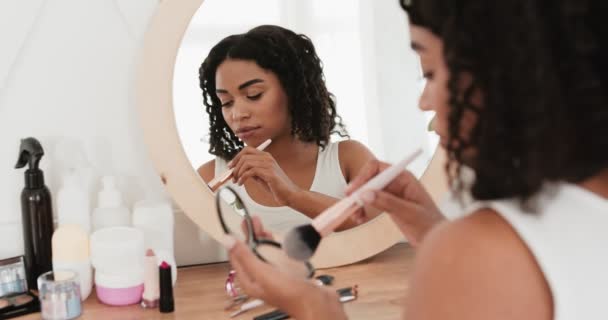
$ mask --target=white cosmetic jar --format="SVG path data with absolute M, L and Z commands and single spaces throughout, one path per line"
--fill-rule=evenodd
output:
M 90 242 L 90 246 L 91 262 L 97 272 L 101 272 L 109 274 L 118 274 L 131 271 L 138 271 L 143 270 L 144 252 L 144 237 L 143 232 L 134 227 L 111 227 L 98 230 L 91 235 Z

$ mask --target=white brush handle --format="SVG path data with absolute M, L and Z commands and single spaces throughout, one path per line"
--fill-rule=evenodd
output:
M 245 309 L 249 310 L 255 308 L 264 304 L 264 301 L 259 299 L 255 299 L 242 305 L 241 309 Z
M 243 304 L 242 304 L 240 308 L 236 311 L 231 314 L 230 317 L 235 317 L 250 310 L 258 307 L 264 304 L 264 301 L 263 301 L 259 299 L 256 299 Z
M 208 184 L 209 187 L 213 190 L 220 185 L 224 183 L 232 176 L 233 170 L 234 169 L 229 169 L 223 173 L 218 176 L 213 178 Z M 268 139 L 265 141 L 256 148 L 257 150 L 262 151 L 273 141 L 270 139 Z
M 362 206 L 360 195 L 367 191 L 371 191 L 381 190 L 389 184 L 393 180 L 413 161 L 422 153 L 422 149 L 416 149 L 412 154 L 395 164 L 394 164 L 371 179 L 348 197 L 344 198 L 325 210 L 313 220 L 312 225 L 322 237 L 326 236 L 339 226 L 353 213 Z

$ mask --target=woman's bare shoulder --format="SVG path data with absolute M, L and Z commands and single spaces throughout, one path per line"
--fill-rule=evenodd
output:
M 213 179 L 215 175 L 215 160 L 211 160 L 201 165 L 197 170 L 197 171 L 199 175 L 207 183 Z
M 349 183 L 358 173 L 360 169 L 371 160 L 376 158 L 369 148 L 359 141 L 350 139 L 352 140 L 348 140 L 340 141 L 338 146 L 339 152 L 340 165 L 344 176 Z
M 420 247 L 410 289 L 406 311 L 407 319 L 444 319 L 448 318 L 469 319 L 553 319 L 553 305 L 551 293 L 543 274 L 534 257 L 526 245 L 513 228 L 496 212 L 490 209 L 482 209 L 464 218 L 442 224 L 431 231 Z

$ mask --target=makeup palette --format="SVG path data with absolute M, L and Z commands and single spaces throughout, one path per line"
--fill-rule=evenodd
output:
M 38 312 L 40 309 L 38 298 L 35 294 L 28 292 L 23 256 L 0 260 L 0 319 L 8 319 L 31 313 Z
M 4 260 L 0 266 L 0 296 L 6 296 L 12 294 L 19 293 L 27 291 L 27 284 L 25 274 L 24 262 L 22 257 L 17 257 Z

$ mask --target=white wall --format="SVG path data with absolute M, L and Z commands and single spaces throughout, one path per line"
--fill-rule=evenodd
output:
M 22 254 L 20 194 L 23 184 L 23 171 L 14 169 L 20 139 L 30 136 L 38 138 L 47 152 L 41 163 L 48 186 L 55 197 L 60 186 L 60 171 L 66 164 L 62 155 L 55 152 L 67 140 L 83 147 L 90 162 L 97 174 L 114 174 L 119 176 L 120 186 L 128 206 L 145 197 L 165 197 L 165 193 L 146 153 L 133 99 L 134 75 L 138 52 L 148 22 L 159 0 L 2 0 L 0 4 L 0 103 L 0 241 L 0 258 Z M 178 259 L 181 264 L 195 263 L 190 259 Z M 181 224 L 189 222 L 181 216 L 175 218 Z M 194 239 L 198 239 L 195 227 L 193 231 Z
M 368 119 L 370 130 L 370 144 L 377 147 L 382 158 L 392 162 L 397 162 L 418 146 L 424 150 L 424 161 L 416 161 L 409 168 L 416 176 L 421 176 L 438 144 L 437 134 L 427 132 L 427 126 L 434 113 L 430 112 L 423 113 L 419 110 L 418 103 L 422 87 L 422 75 L 418 57 L 410 47 L 409 30 L 405 13 L 400 7 L 397 1 L 360 0 L 362 36 L 362 52 L 366 67 L 364 88 L 368 92 L 365 96 L 368 107 Z

